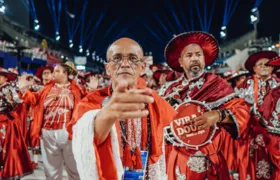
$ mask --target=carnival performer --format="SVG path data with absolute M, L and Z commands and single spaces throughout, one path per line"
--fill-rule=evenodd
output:
M 40 142 L 44 167 L 45 175 L 47 179 L 62 179 L 63 165 L 64 163 L 69 179 L 77 180 L 79 178 L 72 150 L 72 142 L 68 139 L 68 135 L 66 128 L 72 117 L 72 113 L 75 109 L 82 96 L 80 89 L 74 80 L 69 79 L 69 76 L 72 75 L 75 70 L 75 66 L 68 66 L 72 63 L 63 64 L 63 63 L 56 66 L 53 73 L 53 80 L 46 84 L 43 89 L 37 92 L 32 92 L 27 89 L 29 85 L 25 78 L 22 78 L 19 83 L 19 87 L 23 94 L 22 98 L 26 104 L 36 105 L 36 112 L 34 115 L 33 126 L 30 130 L 31 145 L 33 149 L 38 145 L 41 137 L 41 142 Z
M 174 70 L 180 72 L 184 72 L 180 78 L 163 86 L 160 93 L 169 101 L 172 106 L 176 107 L 182 103 L 187 102 L 196 101 L 212 109 L 204 113 L 201 116 L 194 118 L 194 124 L 198 130 L 205 130 L 217 124 L 218 128 L 212 138 L 205 144 L 194 149 L 183 147 L 179 147 L 174 144 L 171 148 L 167 162 L 168 170 L 168 179 L 172 180 L 179 179 L 184 179 L 188 180 L 197 179 L 230 179 L 226 160 L 221 149 L 228 146 L 224 140 L 229 131 L 232 138 L 237 139 L 246 127 L 249 116 L 249 109 L 243 99 L 237 98 L 231 86 L 223 79 L 216 75 L 204 72 L 205 66 L 211 65 L 217 57 L 219 50 L 218 44 L 215 38 L 210 34 L 203 32 L 187 32 L 178 35 L 171 40 L 167 45 L 165 49 L 165 57 L 168 65 Z
M 268 91 L 263 100 L 263 104 L 257 107 L 259 108 L 254 109 L 254 118 L 257 123 L 254 125 L 253 134 L 254 135 L 250 142 L 249 164 L 248 168 L 250 175 L 251 179 L 269 179 L 274 180 L 280 178 L 280 123 L 279 118 L 280 108 L 280 86 L 279 86 Z M 265 66 L 270 66 L 279 69 L 280 65 L 280 57 L 276 57 L 269 61 Z
M 262 162 L 261 154 L 256 152 L 261 149 L 265 149 L 264 145 L 263 136 L 262 134 L 266 132 L 264 128 L 259 128 L 259 119 L 255 116 L 254 109 L 258 109 L 263 103 L 264 98 L 270 90 L 276 88 L 279 84 L 279 79 L 273 76 L 272 75 L 274 67 L 266 65 L 272 59 L 278 56 L 277 52 L 271 51 L 262 51 L 251 54 L 245 63 L 245 68 L 249 71 L 251 75 L 247 77 L 243 84 L 238 87 L 237 92 L 240 97 L 244 98 L 246 102 L 250 105 L 251 112 L 251 116 L 249 121 L 248 126 L 241 136 L 237 141 L 238 145 L 238 150 L 237 159 L 240 161 L 239 166 L 239 177 L 242 179 L 250 178 L 253 179 L 258 179 L 255 174 L 263 174 L 262 171 L 263 168 L 258 168 L 258 164 Z M 271 169 L 270 165 L 269 163 L 267 169 Z M 255 158 L 255 152 L 259 158 Z M 267 154 L 263 154 L 263 157 L 267 156 Z
M 33 172 L 33 169 L 31 164 L 27 147 L 22 132 L 20 119 L 16 111 L 17 106 L 21 101 L 18 95 L 15 86 L 11 84 L 17 80 L 17 75 L 6 70 L 1 67 L 0 74 L 0 179 L 18 179 Z
M 107 51 L 106 73 L 112 78 L 112 84 L 108 87 L 96 91 L 90 94 L 80 102 L 72 120 L 68 127 L 69 133 L 72 134 L 73 150 L 79 173 L 81 179 L 117 179 L 128 178 L 163 179 L 167 179 L 166 170 L 163 127 L 170 123 L 175 112 L 171 106 L 154 91 L 146 87 L 142 79 L 139 80 L 140 75 L 145 71 L 145 63 L 143 59 L 143 51 L 140 45 L 132 39 L 126 38 L 120 38 L 110 45 Z

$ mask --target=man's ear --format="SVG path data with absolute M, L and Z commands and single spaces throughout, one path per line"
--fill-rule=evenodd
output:
M 144 62 L 141 66 L 140 74 L 141 76 L 145 73 L 146 69 L 146 63 Z
M 180 65 L 180 67 L 183 67 L 182 63 L 182 59 L 181 56 L 178 60 L 178 61 Z
M 108 64 L 103 64 L 105 65 L 106 73 L 107 75 L 111 76 L 111 74 L 110 69 Z

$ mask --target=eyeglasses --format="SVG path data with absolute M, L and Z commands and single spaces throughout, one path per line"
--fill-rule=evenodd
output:
M 258 67 L 268 67 L 268 62 L 266 63 L 259 63 L 255 65 Z
M 110 62 L 114 64 L 114 65 L 118 65 L 118 66 L 122 64 L 123 63 L 125 58 L 127 58 L 128 63 L 130 64 L 137 65 L 142 62 L 143 62 L 143 59 L 139 59 L 136 55 L 122 56 L 124 55 L 117 55 L 113 56 L 109 61 L 110 64 Z

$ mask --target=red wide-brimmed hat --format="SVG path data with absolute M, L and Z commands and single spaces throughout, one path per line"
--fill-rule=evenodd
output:
M 19 75 L 19 73 L 17 69 L 15 68 L 8 68 L 8 72 L 9 71 L 17 75 Z
M 278 56 L 276 57 L 271 59 L 267 64 L 267 65 L 272 66 L 280 66 L 280 56 Z
M 261 51 L 256 53 L 255 53 L 249 56 L 250 57 L 246 60 L 245 64 L 245 68 L 251 73 L 254 74 L 254 72 L 253 68 L 257 61 L 263 58 L 272 59 L 278 56 L 277 52 L 273 51 Z
M 15 81 L 17 79 L 17 75 L 16 74 L 9 71 L 3 68 L 0 68 L 0 75 L 2 75 L 8 78 L 8 82 L 13 81 Z
M 84 74 L 84 78 L 86 81 L 87 78 L 91 76 L 95 76 L 96 75 L 92 72 L 87 72 Z
M 156 67 L 158 71 L 159 70 L 168 68 L 166 67 L 162 64 L 153 64 L 148 67 L 150 68 L 148 69 L 153 70 L 154 67 Z M 156 71 L 156 70 L 155 69 L 155 71 Z
M 172 39 L 170 41 L 165 48 L 164 55 L 166 59 L 167 64 L 174 70 L 176 71 L 183 72 L 183 68 L 181 67 L 179 63 L 179 59 L 184 48 L 190 44 L 195 44 L 199 45 L 202 49 L 204 54 L 205 60 L 205 64 L 206 66 L 210 65 L 216 60 L 218 56 L 219 48 L 217 40 L 210 34 L 209 34 L 205 32 L 196 31 L 192 32 L 188 32 L 184 33 L 178 35 Z
M 155 78 L 156 82 L 160 82 L 159 81 L 161 74 L 166 74 L 167 75 L 171 73 L 173 71 L 169 70 L 158 70 L 153 73 L 153 77 Z
M 38 70 L 37 68 L 36 75 L 39 79 L 42 79 L 42 75 L 43 71 L 48 69 L 49 70 L 52 72 L 53 72 L 54 68 L 50 66 L 42 66 L 44 67 L 40 67 Z
M 182 72 L 181 72 L 174 71 L 170 72 L 166 78 L 166 81 L 174 81 L 175 80 L 182 75 Z

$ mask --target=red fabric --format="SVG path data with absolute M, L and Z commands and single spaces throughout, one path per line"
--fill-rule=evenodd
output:
M 234 92 L 232 88 L 228 83 L 227 81 L 214 74 L 204 73 L 199 77 L 195 79 L 191 80 L 189 84 L 196 81 L 201 78 L 203 78 L 206 80 L 200 90 L 196 86 L 191 92 L 190 97 L 194 100 L 202 101 L 211 102 L 215 101 L 230 94 Z M 165 93 L 165 95 L 169 94 L 174 91 L 173 90 L 174 87 L 182 86 L 182 81 L 184 80 L 181 80 L 169 86 Z M 189 88 L 189 86 L 185 86 L 179 93 L 180 99 L 185 99 L 186 95 L 187 97 L 187 92 Z
M 32 105 L 36 105 L 36 112 L 34 116 L 34 121 L 32 125 L 30 133 L 31 139 L 31 146 L 34 148 L 38 145 L 40 140 L 41 130 L 43 126 L 44 110 L 44 104 L 46 97 L 51 89 L 55 84 L 52 80 L 51 82 L 47 84 L 44 88 L 39 91 L 35 93 L 28 91 L 24 94 L 22 98 L 23 98 L 24 102 Z M 82 98 L 82 94 L 79 87 L 78 86 L 75 81 L 71 80 L 71 89 L 72 93 L 74 96 L 74 110 L 81 99 Z
M 9 118 L 6 114 L 0 114 L 0 145 L 1 143 L 0 160 L 1 166 L 3 166 L 3 169 L 0 169 L 0 175 L 1 179 L 11 178 L 12 179 L 21 177 L 25 175 L 33 172 L 33 170 L 30 159 L 27 147 L 23 138 L 20 126 L 19 117 L 15 111 L 9 112 L 13 119 Z
M 27 125 L 27 115 L 28 111 L 27 110 L 28 106 L 27 104 L 23 102 L 23 103 L 18 104 L 16 109 L 18 116 L 19 114 L 20 126 L 21 130 L 24 138 L 25 140 L 27 133 L 28 130 Z
M 162 155 L 163 131 L 163 127 L 167 126 L 171 121 L 175 113 L 174 109 L 170 105 L 154 92 L 152 94 L 155 100 L 153 104 L 148 104 L 148 109 L 150 114 L 151 128 L 152 133 L 151 142 L 151 150 L 149 153 L 149 163 L 153 164 L 158 161 L 158 158 Z M 71 137 L 72 134 L 72 128 L 76 123 L 87 111 L 97 109 L 101 109 L 101 105 L 104 99 L 105 98 L 110 95 L 110 89 L 108 86 L 107 88 L 99 90 L 90 94 L 80 102 L 77 109 L 74 111 L 73 118 L 69 124 L 67 128 L 68 131 Z M 96 156 L 104 163 L 96 162 L 100 163 L 99 170 L 99 174 L 101 178 L 108 179 L 116 179 L 117 175 L 116 169 L 112 152 L 111 141 L 110 134 L 102 145 L 101 143 L 97 148 L 94 143 L 93 145 L 97 150 Z M 138 82 L 138 88 L 144 88 L 145 86 L 141 83 Z M 120 134 L 119 122 L 116 122 L 116 126 L 119 133 Z M 121 149 L 121 154 L 123 154 L 122 151 Z
M 207 66 L 212 64 L 216 59 L 218 55 L 219 49 L 218 43 L 217 41 L 212 35 L 205 32 L 201 32 L 195 31 L 197 32 L 189 32 L 183 33 L 178 35 L 172 39 L 170 41 L 165 48 L 165 52 L 164 52 L 167 64 L 174 70 L 179 72 L 183 72 L 184 71 L 182 67 L 180 65 L 178 61 L 184 48 L 190 44 L 195 44 L 199 45 L 202 49 L 204 54 L 205 60 L 205 65 Z
M 278 56 L 274 58 L 269 61 L 268 64 L 270 66 L 275 66 L 279 67 L 280 65 L 280 56 Z
M 34 128 L 33 121 L 34 123 L 34 118 L 33 118 L 35 115 L 37 111 L 36 110 L 36 106 L 31 106 L 30 109 L 30 114 L 29 118 L 30 118 L 28 122 L 28 128 L 26 136 L 26 142 L 28 147 L 31 148 L 32 140 L 30 133 L 32 130 L 30 129 Z M 36 142 L 38 143 L 33 146 L 34 147 L 38 148 L 40 146 L 40 142 L 38 141 Z
M 270 121 L 267 120 L 269 120 L 272 118 L 272 112 L 275 111 L 277 103 L 280 98 L 280 86 L 279 86 L 269 91 L 269 93 L 265 96 L 264 101 L 262 105 L 259 109 L 259 111 L 262 115 L 263 119 L 266 120 L 269 125 L 272 126 Z
M 272 169 L 268 174 L 272 177 L 269 179 L 275 179 L 280 178 L 280 148 L 279 150 L 280 144 L 280 134 L 269 134 L 265 128 L 260 126 L 258 129 L 255 127 L 254 131 L 259 133 L 252 138 L 256 138 L 256 136 L 260 134 L 264 136 L 265 147 L 254 149 L 254 153 L 252 158 L 250 158 L 250 162 L 251 167 L 255 168 L 257 166 L 256 162 L 260 162 L 259 161 L 264 159 L 270 164 Z M 278 101 L 280 98 L 280 89 L 279 85 L 277 88 L 271 90 L 266 96 L 262 105 L 260 106 L 259 111 L 262 116 L 264 122 L 265 120 L 267 124 L 267 126 L 272 127 L 273 127 L 273 125 L 270 120 L 270 119 L 274 117 L 272 116 L 272 112 L 276 110 L 276 106 Z
M 44 104 L 44 123 L 43 128 L 49 130 L 57 130 L 65 128 L 66 126 L 70 121 L 72 117 L 72 113 L 74 104 L 74 97 L 72 93 L 69 85 L 68 87 L 64 87 L 62 88 L 55 86 L 52 87 L 52 88 L 46 97 Z

